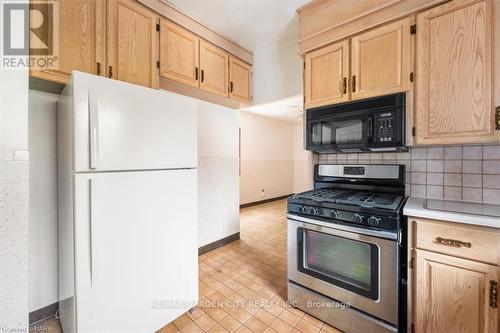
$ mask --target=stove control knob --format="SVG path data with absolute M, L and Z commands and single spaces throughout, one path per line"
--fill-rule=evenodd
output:
M 331 217 L 335 219 L 337 219 L 339 216 L 339 212 L 335 210 L 332 210 L 331 213 Z
M 304 213 L 305 211 L 305 207 L 301 205 L 301 206 L 298 207 L 298 212 L 300 213 Z
M 359 214 L 355 214 L 352 218 L 353 222 L 358 223 L 362 223 L 363 221 L 363 216 Z
M 318 214 L 318 209 L 317 209 L 313 207 L 311 209 L 311 214 L 316 215 Z
M 374 217 L 376 216 L 370 216 L 372 217 L 368 218 L 368 224 L 371 226 L 378 226 L 380 223 L 380 218 Z

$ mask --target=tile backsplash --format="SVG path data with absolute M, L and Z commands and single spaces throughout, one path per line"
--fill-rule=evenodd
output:
M 470 146 L 442 146 L 410 148 L 410 152 L 400 153 L 376 153 L 322 154 L 318 155 L 319 163 L 338 164 L 406 164 L 406 190 L 407 194 L 415 197 L 456 200 L 500 204 L 500 145 L 472 145 Z
M 28 322 L 28 265 L 29 249 L 28 245 L 29 237 L 28 229 L 29 221 L 29 155 L 28 151 L 0 149 L 0 273 L 0 332 L 7 331 L 25 332 Z

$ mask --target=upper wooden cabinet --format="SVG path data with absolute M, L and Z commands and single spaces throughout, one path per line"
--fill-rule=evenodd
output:
M 348 41 L 337 43 L 305 55 L 305 75 L 304 79 L 305 99 L 305 103 L 308 108 L 342 102 L 349 100 L 349 89 L 348 85 L 349 69 L 349 44 Z
M 71 0 L 71 1 L 58 1 L 59 13 L 59 33 L 58 58 L 55 64 L 58 69 L 49 69 L 41 71 L 31 71 L 30 75 L 34 77 L 65 84 L 71 75 L 72 70 L 76 70 L 99 75 L 104 75 L 106 44 L 105 46 L 106 31 L 105 20 L 106 6 L 106 2 L 98 0 Z M 35 44 L 33 38 L 30 43 Z
M 411 57 L 412 41 L 410 29 L 411 24 L 410 17 L 355 36 L 344 41 L 330 45 L 306 54 L 304 58 L 305 62 L 304 82 L 305 104 L 307 108 L 384 95 L 410 90 L 410 74 L 412 70 L 412 61 Z
M 236 58 L 231 56 L 229 61 L 230 83 L 230 98 L 241 102 L 246 104 L 250 104 L 251 100 L 251 66 Z
M 498 309 L 490 305 L 492 289 L 499 283 L 499 268 L 495 266 L 426 251 L 416 250 L 416 272 L 415 277 L 416 307 L 415 311 L 416 315 L 414 322 L 416 332 L 437 333 L 473 332 L 484 333 L 498 333 Z
M 380 96 L 408 90 L 410 80 L 409 76 L 411 71 L 410 51 L 411 47 L 410 19 L 408 18 L 381 27 L 356 36 L 351 39 L 351 95 L 353 100 L 376 96 Z M 330 72 L 336 79 L 337 73 Z
M 204 90 L 221 96 L 228 97 L 229 75 L 229 54 L 207 42 L 202 40 L 200 43 L 200 88 Z
M 417 46 L 416 99 L 417 143 L 428 144 L 464 143 L 490 141 L 496 136 L 494 125 L 494 109 L 492 104 L 492 0 L 455 0 L 426 11 L 417 16 Z
M 107 75 L 112 78 L 132 83 L 154 88 L 158 88 L 158 70 L 156 65 L 158 60 L 158 39 L 156 27 L 159 18 L 156 14 L 132 0 L 108 0 L 107 22 L 108 30 L 107 38 L 108 44 L 108 62 Z
M 167 20 L 162 18 L 160 21 L 160 75 L 167 78 L 178 81 L 191 86 L 199 87 L 199 47 L 200 41 L 197 36 L 183 29 Z
M 187 89 L 177 86 L 174 81 L 201 89 L 190 93 L 193 97 L 206 96 L 205 92 L 234 100 L 236 103 L 250 104 L 251 96 L 251 66 L 232 56 L 224 50 L 198 37 L 190 32 L 167 20 L 161 18 L 160 37 L 160 76 L 170 80 L 165 83 L 180 93 L 185 93 Z
M 390 22 L 408 17 L 418 12 L 447 1 L 448 0 L 380 0 L 358 1 L 326 0 L 313 0 L 302 7 L 298 9 L 299 17 L 299 39 L 300 53 L 303 54 L 340 40 L 344 39 L 366 30 L 381 26 Z

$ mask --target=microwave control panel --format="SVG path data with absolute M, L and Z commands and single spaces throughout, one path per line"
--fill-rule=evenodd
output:
M 398 127 L 398 117 L 397 112 L 383 112 L 375 115 L 374 120 L 375 143 L 390 144 L 399 142 Z

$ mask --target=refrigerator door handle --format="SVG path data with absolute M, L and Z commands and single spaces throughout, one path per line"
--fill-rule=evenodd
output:
M 90 155 L 90 169 L 96 169 L 98 166 L 98 159 L 99 133 L 98 104 L 96 93 L 95 91 L 89 91 L 88 96 L 89 115 L 89 119 Z
M 89 180 L 89 254 L 90 276 L 90 287 L 93 288 L 94 264 L 94 255 L 93 257 L 94 249 L 94 224 L 95 216 L 94 218 L 95 204 L 95 191 L 92 190 L 95 186 L 95 183 L 91 177 Z

